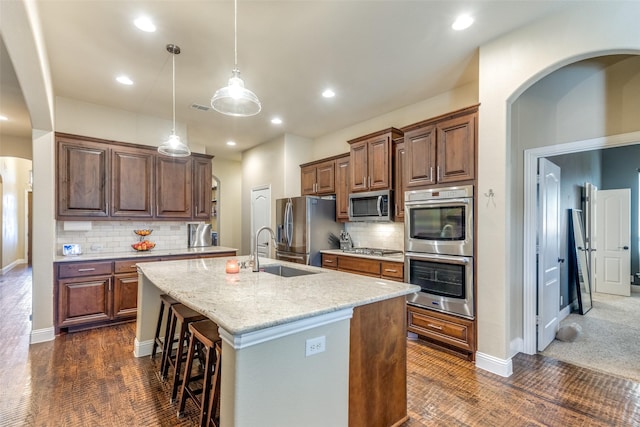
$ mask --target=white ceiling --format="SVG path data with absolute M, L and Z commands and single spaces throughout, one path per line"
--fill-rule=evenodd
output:
M 206 146 L 208 153 L 224 158 L 285 133 L 314 138 L 420 101 L 477 79 L 478 46 L 574 1 L 569 0 L 444 1 L 254 0 L 238 0 L 238 65 L 247 87 L 258 95 L 264 108 L 258 116 L 234 119 L 211 110 L 206 113 L 189 108 L 194 103 L 208 106 L 214 91 L 225 85 L 233 67 L 233 2 L 229 0 L 192 1 L 186 0 L 123 1 L 119 0 L 37 0 L 56 95 L 171 120 L 171 56 L 164 47 L 169 43 L 177 44 L 183 52 L 176 57 L 176 119 L 187 124 L 189 142 Z M 0 122 L 0 133 L 31 136 L 28 116 L 4 45 L 0 49 L 0 112 L 17 121 Z M 475 16 L 475 24 L 467 31 L 455 32 L 449 26 L 460 12 Z M 133 26 L 132 21 L 141 15 L 151 16 L 158 29 L 155 33 L 144 33 Z M 114 81 L 117 74 L 126 74 L 136 83 L 132 86 L 122 86 Z M 338 95 L 330 101 L 319 96 L 323 88 L 331 86 Z M 269 122 L 273 116 L 282 117 L 283 125 L 275 126 Z M 224 144 L 230 138 L 239 144 L 233 150 Z

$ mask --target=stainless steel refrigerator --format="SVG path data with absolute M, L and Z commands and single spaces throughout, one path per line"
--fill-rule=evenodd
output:
M 339 235 L 343 227 L 335 221 L 336 207 L 335 200 L 324 199 L 311 196 L 301 196 L 276 200 L 276 237 L 277 241 L 276 258 L 280 260 L 317 266 L 321 266 L 321 257 L 320 250 L 332 248 L 329 242 L 330 234 Z

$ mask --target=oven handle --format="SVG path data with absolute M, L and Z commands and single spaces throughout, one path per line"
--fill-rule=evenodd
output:
M 458 198 L 456 199 L 439 199 L 423 200 L 405 201 L 405 206 L 412 207 L 428 207 L 434 205 L 461 205 L 459 204 L 470 205 L 472 202 L 473 198 Z
M 428 261 L 441 262 L 446 262 L 454 264 L 462 265 L 466 265 L 472 262 L 472 258 L 464 256 L 451 256 L 436 254 L 412 253 L 405 253 L 405 258 L 407 262 L 412 259 Z
M 382 204 L 383 196 L 379 195 L 381 196 L 378 196 L 377 205 L 377 210 L 378 216 L 382 216 Z

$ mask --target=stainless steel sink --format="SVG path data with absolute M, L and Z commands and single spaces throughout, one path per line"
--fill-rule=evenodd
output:
M 260 267 L 260 271 L 263 271 L 267 273 L 272 274 L 283 277 L 293 277 L 307 275 L 316 274 L 316 272 L 299 269 L 294 268 L 281 265 L 267 265 L 269 266 Z

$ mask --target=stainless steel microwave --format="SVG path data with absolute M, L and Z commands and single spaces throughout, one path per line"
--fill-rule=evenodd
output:
M 349 221 L 393 221 L 393 213 L 392 204 L 393 202 L 391 189 L 371 192 L 353 193 L 349 194 Z

